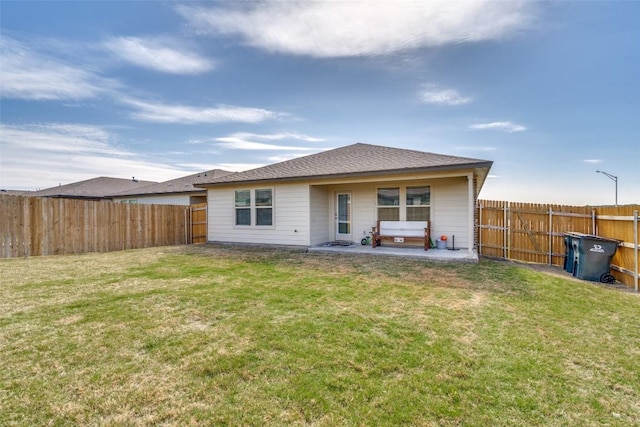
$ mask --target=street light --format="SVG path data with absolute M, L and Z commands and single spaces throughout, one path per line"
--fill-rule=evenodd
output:
M 618 177 L 603 171 L 598 170 L 595 172 L 600 173 L 601 173 L 609 178 L 615 182 L 615 205 L 617 208 L 618 202 Z

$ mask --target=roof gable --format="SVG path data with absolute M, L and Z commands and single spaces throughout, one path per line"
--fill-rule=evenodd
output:
M 193 184 L 207 179 L 212 180 L 234 173 L 219 169 L 214 169 L 207 171 L 198 173 L 183 177 L 178 178 L 171 180 L 144 186 L 144 187 L 127 190 L 109 195 L 113 197 L 124 196 L 130 196 L 166 194 L 184 193 L 193 192 L 203 192 L 203 188 L 196 188 Z
M 358 143 L 352 145 L 322 152 L 242 172 L 227 175 L 218 179 L 210 179 L 201 181 L 199 185 L 216 184 L 293 179 L 299 179 L 379 173 L 408 173 L 414 171 L 453 169 L 462 169 L 480 167 L 488 168 L 492 165 L 492 161 L 471 158 L 454 156 L 367 144 Z
M 133 179 L 125 179 L 105 177 L 99 177 L 91 179 L 58 186 L 34 192 L 29 193 L 30 196 L 43 197 L 57 197 L 80 198 L 103 198 L 115 192 L 136 188 L 140 188 L 155 182 L 152 181 L 141 181 Z

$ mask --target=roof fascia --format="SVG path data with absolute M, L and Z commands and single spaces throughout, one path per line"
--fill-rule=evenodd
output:
M 247 180 L 216 182 L 193 184 L 196 188 L 208 188 L 218 186 L 257 184 L 276 182 L 322 181 L 333 180 L 339 180 L 343 183 L 345 179 L 356 179 L 360 182 L 364 182 L 363 177 L 370 177 L 369 181 L 378 181 L 381 176 L 385 177 L 397 175 L 402 176 L 412 175 L 412 179 L 417 174 L 425 174 L 433 178 L 433 172 L 458 171 L 447 176 L 466 176 L 466 172 L 472 169 L 489 169 L 493 163 L 492 161 L 455 165 L 418 168 L 402 169 L 378 171 L 371 171 L 352 173 L 291 177 L 263 179 L 259 180 Z M 437 177 L 444 177 L 441 173 Z

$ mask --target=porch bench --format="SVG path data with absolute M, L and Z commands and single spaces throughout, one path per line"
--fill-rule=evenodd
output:
M 430 235 L 430 226 L 429 221 L 382 221 L 378 220 L 376 225 L 372 229 L 372 248 L 380 246 L 382 240 L 391 240 L 397 243 L 403 243 L 408 240 L 413 241 L 422 241 L 424 246 L 425 251 L 429 249 L 431 240 Z

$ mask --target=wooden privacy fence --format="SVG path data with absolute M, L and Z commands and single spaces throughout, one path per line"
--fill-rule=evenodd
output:
M 190 207 L 191 229 L 190 243 L 207 243 L 207 202 L 199 204 L 191 205 Z
M 529 262 L 560 266 L 564 264 L 565 251 L 564 232 L 577 232 L 596 235 L 621 241 L 612 262 L 613 275 L 622 282 L 638 291 L 638 252 L 639 248 L 638 223 L 638 213 L 640 205 L 620 206 L 581 207 L 546 204 L 536 204 L 499 201 L 479 200 L 477 206 L 478 230 L 478 253 L 482 255 Z
M 125 204 L 56 198 L 46 198 L 0 195 L 0 257 L 15 257 L 113 251 L 157 246 L 186 244 L 190 241 L 189 206 L 137 204 Z

